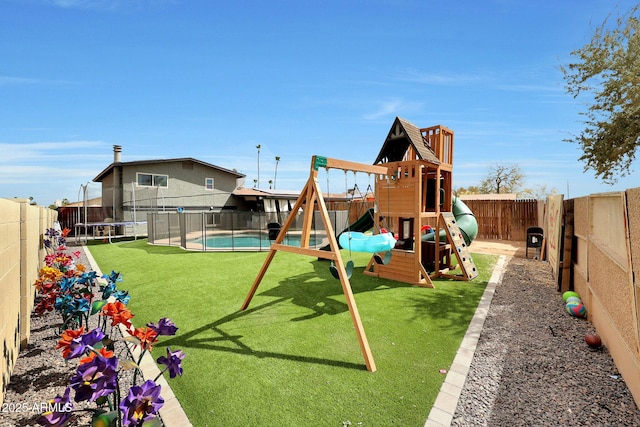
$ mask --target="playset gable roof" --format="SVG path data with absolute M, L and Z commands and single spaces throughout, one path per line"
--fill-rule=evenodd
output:
M 391 162 L 403 160 L 404 156 L 409 148 L 413 147 L 415 152 L 420 159 L 436 164 L 441 164 L 439 159 L 425 141 L 419 128 L 408 121 L 397 116 L 393 124 L 377 157 L 374 164 Z

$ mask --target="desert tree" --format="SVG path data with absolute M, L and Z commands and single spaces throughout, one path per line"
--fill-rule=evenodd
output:
M 480 194 L 482 193 L 479 186 L 469 186 L 467 187 L 458 187 L 453 190 L 454 194 L 458 196 L 463 195 Z
M 481 183 L 479 188 L 481 194 L 492 194 L 513 193 L 517 193 L 523 182 L 524 176 L 518 164 L 506 165 L 497 164 L 489 167 L 489 171 L 486 177 Z
M 552 195 L 559 194 L 559 190 L 555 188 L 550 188 L 545 184 L 539 184 L 531 188 L 526 188 L 517 193 L 519 198 L 528 198 L 538 200 L 543 200 Z
M 618 179 L 631 173 L 631 167 L 640 141 L 640 24 L 638 14 L 640 5 L 637 5 L 612 22 L 611 15 L 597 28 L 590 42 L 570 53 L 574 61 L 561 67 L 565 82 L 566 91 L 575 98 L 586 98 L 586 111 L 579 112 L 584 118 L 584 130 L 566 141 L 580 144 L 583 153 L 579 159 L 585 163 L 584 170 L 593 170 L 596 176 L 609 184 L 614 184 Z

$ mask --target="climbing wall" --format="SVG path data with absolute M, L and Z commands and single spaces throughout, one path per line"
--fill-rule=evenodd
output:
M 441 212 L 442 222 L 449 242 L 452 246 L 452 252 L 455 253 L 459 265 L 466 280 L 471 280 L 478 276 L 478 271 L 470 255 L 469 247 L 468 247 L 458 226 L 453 213 L 449 212 Z

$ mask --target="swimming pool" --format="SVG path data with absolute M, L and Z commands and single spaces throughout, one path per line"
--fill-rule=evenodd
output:
M 192 240 L 190 243 L 201 246 L 205 245 L 204 249 L 249 249 L 260 250 L 269 249 L 272 242 L 269 238 L 268 233 L 252 232 L 248 233 L 220 234 L 207 236 L 206 240 L 199 238 Z M 295 246 L 300 246 L 300 235 L 293 235 L 285 237 L 283 244 Z M 314 248 L 317 244 L 316 239 L 318 244 L 322 243 L 323 236 L 316 236 L 312 234 L 309 240 L 309 246 Z

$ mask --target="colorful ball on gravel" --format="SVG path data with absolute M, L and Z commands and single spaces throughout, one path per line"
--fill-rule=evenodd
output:
M 566 304 L 566 309 L 568 313 L 575 317 L 577 317 L 582 318 L 586 316 L 586 309 L 583 303 L 579 302 L 570 302 Z
M 563 293 L 563 300 L 566 302 L 568 298 L 573 297 L 581 298 L 580 297 L 580 296 L 577 292 L 573 291 L 567 291 Z
M 590 347 L 595 348 L 599 348 L 602 344 L 601 338 L 598 335 L 594 334 L 588 334 L 586 335 L 585 336 L 585 341 L 589 346 Z
M 581 303 L 582 303 L 582 300 L 578 297 L 572 296 L 568 298 L 567 298 L 565 302 L 566 303 L 574 302 Z

